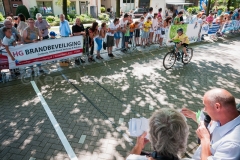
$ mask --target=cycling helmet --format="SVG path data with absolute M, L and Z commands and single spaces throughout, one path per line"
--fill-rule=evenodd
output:
M 182 32 L 183 34 L 183 30 L 184 29 L 180 28 L 177 30 L 177 34 L 178 32 Z

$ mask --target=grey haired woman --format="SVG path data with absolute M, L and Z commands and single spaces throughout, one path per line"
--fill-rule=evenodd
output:
M 189 129 L 185 120 L 184 116 L 179 112 L 173 109 L 167 108 L 163 108 L 153 114 L 149 120 L 149 139 L 152 147 L 154 151 L 149 159 L 162 160 L 162 159 L 167 160 L 179 160 L 181 154 L 185 153 L 189 133 Z M 145 131 L 141 136 L 137 138 L 136 146 L 132 149 L 131 154 L 136 154 L 140 155 L 145 145 L 148 141 L 146 141 L 145 137 L 147 133 Z

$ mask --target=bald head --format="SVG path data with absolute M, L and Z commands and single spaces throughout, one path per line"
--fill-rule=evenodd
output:
M 224 89 L 216 88 L 217 89 L 213 89 L 206 92 L 204 96 L 204 99 L 209 102 L 211 106 L 214 106 L 214 104 L 218 103 L 222 105 L 223 107 L 227 107 L 228 108 L 232 107 L 236 108 L 236 104 L 235 99 L 231 93 Z

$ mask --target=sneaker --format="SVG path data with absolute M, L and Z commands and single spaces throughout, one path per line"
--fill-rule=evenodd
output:
M 19 70 L 18 72 L 17 70 L 15 73 L 14 71 L 15 76 L 19 76 L 20 74 Z
M 85 59 L 84 61 L 81 57 L 80 59 L 81 63 L 85 63 Z
M 125 48 L 120 51 L 125 52 L 127 51 L 127 50 Z
M 111 57 L 115 57 L 111 52 L 111 55 L 110 53 Z
M 104 59 L 100 56 L 96 56 L 97 59 Z
M 88 58 L 88 62 L 92 62 L 92 58 Z
M 80 65 L 80 63 L 79 59 L 75 59 L 75 63 L 76 65 Z
M 189 59 L 188 55 L 185 55 L 184 57 L 184 61 L 188 61 L 188 57 Z

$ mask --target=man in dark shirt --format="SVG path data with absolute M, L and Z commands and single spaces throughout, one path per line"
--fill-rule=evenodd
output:
M 81 24 L 81 22 L 79 18 L 76 18 L 76 20 L 75 25 L 72 26 L 72 30 L 73 36 L 81 36 L 79 35 L 85 36 L 86 35 L 85 30 L 83 24 Z M 79 58 L 75 59 L 75 64 L 79 65 L 80 63 L 79 59 L 77 59 Z M 82 63 L 84 63 L 86 62 L 81 58 L 80 59 Z

